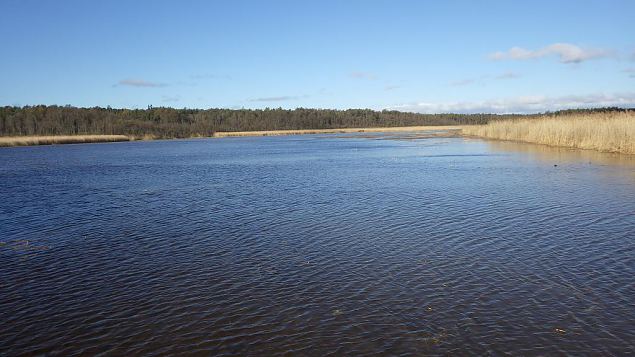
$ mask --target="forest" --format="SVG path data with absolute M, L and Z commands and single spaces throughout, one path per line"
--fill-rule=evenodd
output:
M 0 136 L 79 135 L 99 134 L 104 135 L 126 135 L 139 137 L 148 136 L 159 138 L 181 138 L 201 136 L 212 136 L 215 132 L 228 131 L 286 130 L 351 128 L 364 127 L 383 127 L 437 125 L 462 125 L 485 124 L 493 120 L 533 117 L 530 115 L 464 114 L 424 114 L 384 110 L 354 109 L 343 110 L 298 108 L 294 109 L 178 109 L 166 107 L 149 107 L 145 109 L 120 109 L 98 107 L 84 108 L 69 106 L 52 106 L 39 105 L 22 107 L 12 106 L 0 107 Z M 621 111 L 618 107 L 595 109 L 573 110 L 574 112 Z M 551 113 L 554 114 L 568 113 L 572 110 Z

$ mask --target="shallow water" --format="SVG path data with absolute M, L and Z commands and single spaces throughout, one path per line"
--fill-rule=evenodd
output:
M 204 353 L 219 355 L 292 355 L 505 354 L 635 354 L 635 158 L 533 145 L 450 138 L 367 137 L 348 135 L 240 138 L 95 144 L 0 149 L 0 355 L 38 354 L 91 355 L 103 352 L 120 355 Z

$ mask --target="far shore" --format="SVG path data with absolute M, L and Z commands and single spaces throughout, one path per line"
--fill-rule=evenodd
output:
M 210 137 L 217 138 L 259 136 L 302 135 L 313 134 L 379 133 L 422 133 L 421 137 L 429 137 L 425 132 L 435 135 L 457 135 L 487 139 L 533 143 L 554 146 L 627 154 L 635 154 L 635 111 L 578 113 L 562 115 L 542 115 L 537 117 L 501 120 L 495 120 L 483 125 L 416 126 L 390 127 L 343 128 L 329 129 L 285 130 L 218 132 L 210 133 Z M 121 135 L 76 135 L 54 136 L 24 136 L 0 137 L 0 146 L 20 146 L 109 142 L 166 139 L 172 138 L 155 137 L 149 133 L 141 136 Z M 206 135 L 198 135 L 191 138 L 202 138 Z

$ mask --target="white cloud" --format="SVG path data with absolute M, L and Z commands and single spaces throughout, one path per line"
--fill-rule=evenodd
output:
M 410 103 L 391 107 L 387 109 L 411 112 L 427 113 L 534 113 L 564 109 L 603 107 L 611 106 L 626 107 L 635 107 L 635 92 L 628 92 L 629 93 L 603 94 L 573 95 L 556 97 L 540 96 L 526 96 L 487 100 L 483 101 L 447 102 L 443 103 L 425 102 Z
M 523 60 L 541 58 L 554 55 L 558 57 L 561 63 L 579 63 L 587 60 L 601 58 L 609 57 L 613 55 L 613 51 L 604 49 L 584 48 L 571 44 L 565 43 L 555 43 L 537 50 L 529 50 L 518 47 L 513 47 L 509 50 L 504 52 L 496 52 L 489 55 L 490 59 L 495 60 Z

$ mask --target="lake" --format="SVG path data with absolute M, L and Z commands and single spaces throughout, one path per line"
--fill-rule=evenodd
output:
M 0 149 L 0 355 L 42 354 L 65 355 L 117 354 L 310 355 L 486 354 L 542 355 L 569 354 L 623 355 L 635 353 L 635 157 L 584 151 L 450 137 L 416 139 L 408 135 L 340 135 L 274 136 L 30 147 Z

